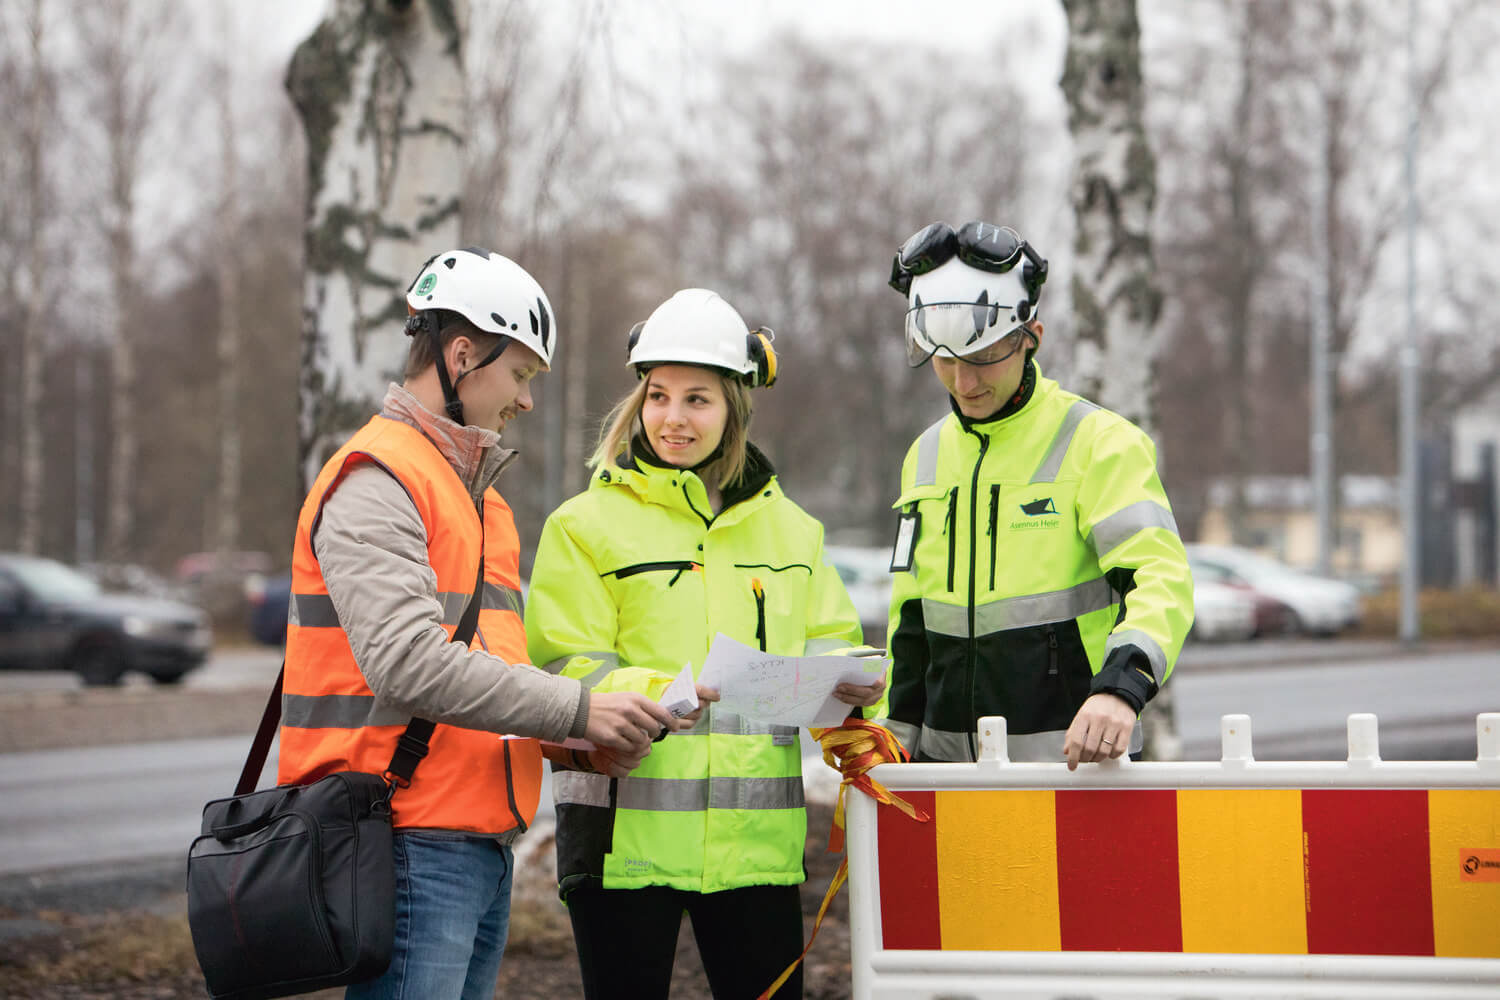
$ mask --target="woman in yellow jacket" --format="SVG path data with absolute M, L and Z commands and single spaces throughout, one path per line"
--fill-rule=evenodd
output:
M 687 289 L 674 294 L 631 332 L 629 361 L 641 380 L 606 419 L 589 489 L 563 504 L 545 522 L 525 612 L 532 661 L 579 680 L 596 692 L 637 691 L 657 697 L 686 663 L 699 670 L 716 632 L 775 654 L 810 655 L 856 646 L 861 638 L 856 612 L 837 573 L 823 558 L 823 526 L 784 495 L 767 458 L 748 440 L 751 388 L 773 382 L 776 362 L 769 330 L 750 331 L 735 309 L 710 290 Z M 587 999 L 667 997 L 682 913 L 688 913 L 715 998 L 755 997 L 798 957 L 803 943 L 799 893 L 806 828 L 799 731 L 717 711 L 715 691 L 698 688 L 705 705 L 692 728 L 661 741 L 628 778 L 554 768 L 559 889 L 569 906 Z M 875 704 L 884 689 L 842 686 L 834 693 L 851 706 Z M 800 969 L 778 995 L 801 996 Z

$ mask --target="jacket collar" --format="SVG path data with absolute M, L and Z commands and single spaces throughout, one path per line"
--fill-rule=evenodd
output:
M 1040 376 L 1039 367 L 1033 359 L 1028 359 L 1026 363 L 1020 383 L 1014 395 L 996 412 L 984 418 L 970 418 L 962 414 L 956 401 L 950 393 L 949 398 L 950 407 L 965 430 L 973 431 L 978 427 L 986 429 L 984 425 L 992 424 L 1012 416 L 1024 410 L 1035 394 Z
M 632 457 L 607 464 L 597 472 L 590 487 L 623 484 L 648 501 L 671 507 L 681 507 L 688 503 L 701 518 L 709 511 L 706 488 L 696 472 L 668 465 L 656 456 L 645 442 L 638 438 L 632 443 Z M 719 517 L 766 489 L 774 480 L 775 470 L 768 458 L 752 443 L 747 443 L 746 471 L 740 481 L 724 491 Z
M 399 384 L 391 383 L 388 388 L 382 406 L 381 416 L 405 423 L 422 433 L 449 463 L 477 503 L 502 472 L 519 454 L 513 449 L 500 448 L 500 433 L 472 425 L 460 425 L 443 415 L 435 414 L 423 407 L 412 393 Z

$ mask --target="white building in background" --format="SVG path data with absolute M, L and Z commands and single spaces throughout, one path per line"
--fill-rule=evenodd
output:
M 1446 427 L 1422 440 L 1419 468 L 1422 585 L 1442 588 L 1500 585 L 1500 388 L 1496 389 L 1455 413 Z M 1334 574 L 1369 583 L 1395 584 L 1404 557 L 1400 513 L 1400 483 L 1396 477 L 1345 474 L 1340 481 L 1337 535 L 1330 559 Z M 1314 569 L 1318 561 L 1317 515 L 1312 481 L 1306 476 L 1252 476 L 1244 483 L 1246 518 L 1244 541 L 1250 547 L 1299 568 Z M 1219 479 L 1211 483 L 1198 541 L 1231 545 L 1230 512 L 1234 497 L 1232 480 Z
M 1397 478 L 1350 474 L 1340 478 L 1339 530 L 1330 565 L 1336 575 L 1376 582 L 1391 582 L 1399 571 L 1403 554 Z M 1248 546 L 1298 568 L 1315 569 L 1318 561 L 1317 515 L 1312 482 L 1307 476 L 1267 476 L 1252 476 L 1244 483 Z M 1221 478 L 1210 485 L 1207 508 L 1201 520 L 1199 541 L 1212 544 L 1234 544 L 1229 517 L 1233 496 L 1233 481 Z

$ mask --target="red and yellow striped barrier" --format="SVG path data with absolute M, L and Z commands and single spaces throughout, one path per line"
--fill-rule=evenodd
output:
M 883 949 L 1002 951 L 1102 951 L 1500 958 L 1500 789 L 1142 789 L 901 791 L 899 795 L 932 819 L 924 824 L 885 804 L 877 810 L 879 924 Z

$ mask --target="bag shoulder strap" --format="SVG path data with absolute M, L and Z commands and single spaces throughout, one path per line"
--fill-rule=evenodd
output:
M 285 666 L 284 660 L 270 694 L 234 792 L 237 797 L 253 791 L 263 771 L 271 743 L 280 722 Z M 435 723 L 414 716 L 401 736 L 385 773 L 387 780 L 404 786 L 409 783 L 417 765 L 428 753 L 428 743 L 435 728 Z M 451 640 L 467 646 L 475 634 L 484 587 L 483 537 L 481 532 L 481 552 L 474 591 Z

